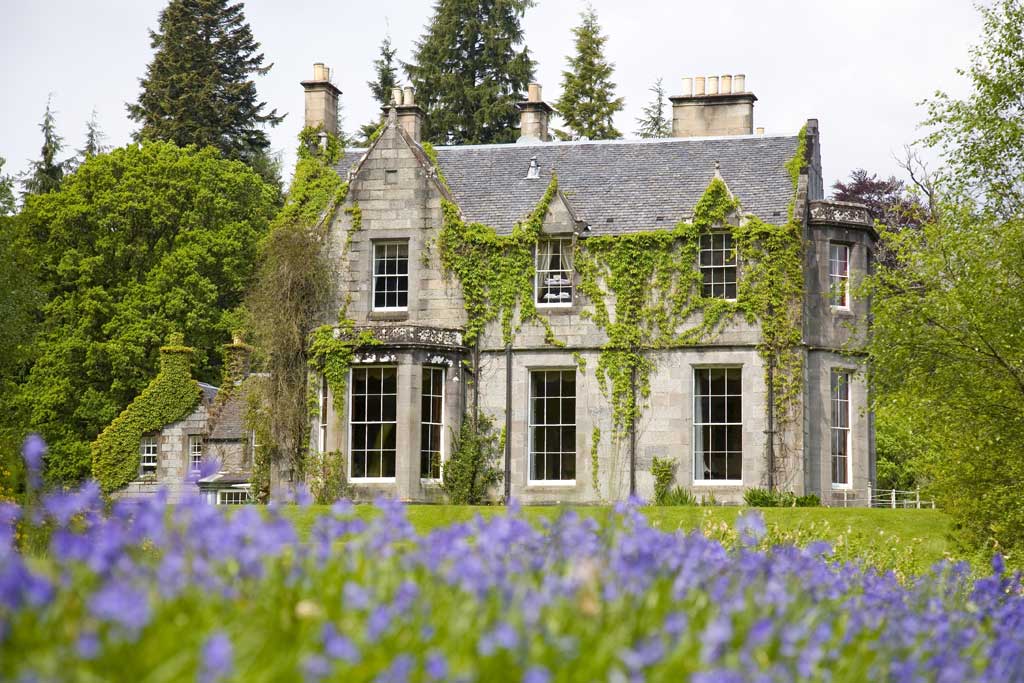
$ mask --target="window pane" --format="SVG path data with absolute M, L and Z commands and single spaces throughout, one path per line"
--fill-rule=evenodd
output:
M 375 309 L 406 308 L 408 303 L 408 244 L 404 243 L 374 243 L 373 286 L 373 300 Z
M 576 445 L 575 440 L 575 370 L 542 370 L 531 372 L 530 449 L 530 476 L 532 480 L 571 481 L 575 478 Z
M 742 480 L 742 421 L 741 368 L 699 368 L 694 370 L 694 477 L 698 480 Z
M 351 396 L 352 414 L 350 427 L 351 473 L 352 478 L 394 477 L 397 426 L 397 369 L 393 367 L 364 367 L 352 369 Z

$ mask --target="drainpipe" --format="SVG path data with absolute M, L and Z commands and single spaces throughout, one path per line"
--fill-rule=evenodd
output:
M 512 367 L 512 344 L 507 342 L 505 350 L 506 378 L 506 398 L 504 452 L 504 478 L 505 500 L 507 505 L 511 498 L 511 447 L 512 413 L 511 409 L 512 399 L 512 380 L 513 376 Z
M 767 388 L 767 428 L 766 433 L 768 437 L 768 487 L 769 491 L 774 491 L 775 485 L 774 477 L 775 463 L 775 455 L 774 442 L 775 438 L 774 415 L 774 399 L 775 395 L 774 384 L 774 374 L 775 358 L 773 352 L 768 359 Z
M 630 393 L 632 420 L 630 426 L 630 496 L 636 496 L 636 421 L 637 417 L 636 412 L 636 369 L 635 365 L 631 367 L 630 384 Z

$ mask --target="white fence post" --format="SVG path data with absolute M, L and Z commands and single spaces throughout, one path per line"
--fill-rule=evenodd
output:
M 892 488 L 891 493 L 891 507 L 892 509 L 896 509 L 897 505 L 896 504 L 896 490 Z
M 873 507 L 872 486 L 870 480 L 867 485 L 867 505 L 869 508 Z
M 920 488 L 918 487 L 917 487 L 915 492 L 916 502 L 916 508 L 919 509 L 921 508 L 920 492 Z

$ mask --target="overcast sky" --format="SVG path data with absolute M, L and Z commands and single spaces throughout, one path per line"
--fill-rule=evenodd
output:
M 684 76 L 746 73 L 747 89 L 756 94 L 755 123 L 771 135 L 794 134 L 808 118 L 819 118 L 825 179 L 829 185 L 859 166 L 884 174 L 899 173 L 892 156 L 920 136 L 924 110 L 915 104 L 940 89 L 962 97 L 967 86 L 955 70 L 968 64 L 968 50 L 980 33 L 980 19 L 969 0 L 716 0 L 707 3 L 682 0 L 592 0 L 608 39 L 607 55 L 615 64 L 615 80 L 627 106 L 615 123 L 630 138 L 654 80 L 662 76 L 669 94 L 678 94 Z M 50 1 L 0 0 L 0 155 L 8 160 L 6 172 L 21 172 L 39 154 L 41 135 L 37 128 L 51 92 L 59 129 L 71 151 L 83 145 L 86 121 L 94 107 L 110 145 L 123 145 L 135 127 L 126 117 L 124 103 L 138 98 L 138 82 L 152 56 L 147 29 L 156 28 L 164 0 Z M 407 61 L 432 12 L 432 0 L 393 0 L 386 2 L 305 0 L 245 2 L 245 14 L 273 69 L 257 81 L 260 97 L 288 118 L 270 133 L 273 151 L 282 153 L 290 175 L 295 138 L 303 123 L 301 80 L 311 78 L 313 62 L 325 61 L 342 91 L 344 126 L 350 131 L 374 118 L 377 109 L 367 86 L 381 38 L 389 31 L 400 58 Z M 542 0 L 526 14 L 523 27 L 547 101 L 557 100 L 566 55 L 573 50 L 571 32 L 585 3 L 574 0 Z

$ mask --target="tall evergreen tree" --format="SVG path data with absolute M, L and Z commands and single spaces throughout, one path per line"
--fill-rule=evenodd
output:
M 596 12 L 591 5 L 581 14 L 582 24 L 572 29 L 575 39 L 576 55 L 567 59 L 568 69 L 562 73 L 562 96 L 555 106 L 568 127 L 578 136 L 594 140 L 621 138 L 621 133 L 614 127 L 613 116 L 624 108 L 624 98 L 613 96 L 616 84 L 610 80 L 615 66 L 604 57 L 604 46 L 608 37 L 601 35 Z
M 52 95 L 48 98 L 43 120 L 38 126 L 43 134 L 43 142 L 39 160 L 30 162 L 30 169 L 21 176 L 21 182 L 23 190 L 23 197 L 35 194 L 44 194 L 58 189 L 69 166 L 69 160 L 57 160 L 58 156 L 64 148 L 64 139 L 56 132 L 54 112 L 51 107 Z
M 649 90 L 656 95 L 654 99 L 642 109 L 643 116 L 635 119 L 639 127 L 634 133 L 641 138 L 665 138 L 671 136 L 672 123 L 670 117 L 666 116 L 666 93 L 660 77 Z
M 86 135 L 85 146 L 81 149 L 77 150 L 77 155 L 78 163 L 81 163 L 98 154 L 105 153 L 110 147 L 104 144 L 106 137 L 99 126 L 96 109 L 94 108 L 89 119 L 86 123 Z
M 418 103 L 427 111 L 423 131 L 424 139 L 437 144 L 474 144 L 512 142 L 517 136 L 518 113 L 515 104 L 524 99 L 525 90 L 534 73 L 534 64 L 524 43 L 520 21 L 534 0 L 436 0 L 433 17 L 425 33 L 417 43 L 413 63 L 403 65 L 417 92 Z
M 277 125 L 284 118 L 275 110 L 264 113 L 266 103 L 259 101 L 252 76 L 266 74 L 273 65 L 263 66 L 264 58 L 244 16 L 242 3 L 228 4 L 228 0 L 171 0 L 160 15 L 158 31 L 150 31 L 151 43 L 155 53 L 144 78 L 140 79 L 141 91 L 137 103 L 127 105 L 129 117 L 142 125 L 135 135 L 136 140 L 166 140 L 183 147 L 189 144 L 217 147 L 228 158 L 244 160 L 260 170 L 267 166 L 265 158 L 270 144 L 263 127 Z
M 386 35 L 380 46 L 378 59 L 374 60 L 375 79 L 367 83 L 375 100 L 383 107 L 389 104 L 392 90 L 398 83 L 395 63 L 396 49 L 392 47 L 390 35 Z M 359 132 L 363 139 L 368 141 L 370 137 L 380 125 L 381 118 L 378 116 L 375 120 L 362 126 Z

